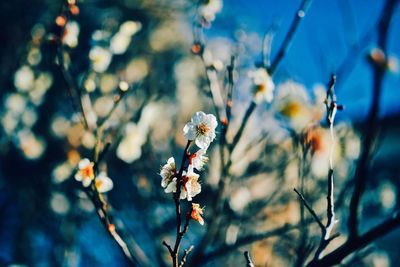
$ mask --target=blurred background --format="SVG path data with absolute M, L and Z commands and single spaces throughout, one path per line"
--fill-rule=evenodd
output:
M 197 3 L 197 1 L 95 0 L 67 1 L 74 7 L 68 20 L 62 16 L 63 1 L 37 0 L 0 2 L 0 63 L 0 212 L 0 265 L 47 266 L 127 266 L 124 257 L 103 228 L 91 203 L 74 177 L 79 159 L 93 157 L 98 126 L 104 122 L 103 142 L 111 145 L 100 167 L 113 180 L 114 186 L 106 197 L 111 206 L 116 226 L 126 229 L 131 244 L 139 245 L 154 266 L 169 266 L 169 253 L 160 243 L 174 238 L 175 212 L 172 198 L 161 189 L 160 167 L 172 156 L 178 161 L 186 143 L 181 129 L 197 110 L 215 113 L 204 64 L 214 70 L 220 87 L 224 89 L 227 83 L 227 68 L 233 55 L 235 60 L 232 120 L 226 138 L 231 141 L 252 98 L 250 72 L 263 61 L 263 40 L 265 35 L 272 36 L 271 59 L 276 54 L 302 1 L 274 1 L 214 0 Z M 212 245 L 207 246 L 206 254 L 225 246 L 234 245 L 241 237 L 288 223 L 298 223 L 300 214 L 298 199 L 292 189 L 299 185 L 299 176 L 304 177 L 307 196 L 318 214 L 324 214 L 329 156 L 330 136 L 324 119 L 326 86 L 331 73 L 337 73 L 337 101 L 346 108 L 337 114 L 335 125 L 335 198 L 340 236 L 327 249 L 332 249 L 345 240 L 349 201 L 356 162 L 361 151 L 364 122 L 372 102 L 374 65 L 382 55 L 377 49 L 378 27 L 385 1 L 339 0 L 335 1 L 314 1 L 303 19 L 288 51 L 272 77 L 275 85 L 273 102 L 257 106 L 232 157 L 231 182 L 226 190 L 221 226 Z M 400 168 L 397 160 L 400 156 L 400 80 L 398 57 L 400 53 L 400 10 L 397 5 L 388 32 L 386 63 L 378 119 L 378 134 L 369 166 L 367 189 L 362 201 L 362 229 L 368 229 L 400 209 Z M 297 233 L 291 232 L 279 236 L 236 247 L 223 254 L 206 258 L 201 263 L 210 266 L 236 266 L 238 261 L 245 263 L 241 251 L 250 250 L 257 266 L 288 266 L 295 263 Z M 396 230 L 349 258 L 348 266 L 398 266 L 400 259 L 395 244 L 399 244 L 400 231 Z M 195 200 L 206 206 L 204 217 L 207 225 L 207 210 L 212 208 L 220 178 L 220 160 L 218 154 L 218 137 L 222 131 L 218 128 L 216 141 L 209 150 L 209 164 L 200 175 L 203 191 Z M 208 19 L 204 27 L 204 62 L 193 53 L 193 27 L 200 13 Z M 208 228 L 193 223 L 183 242 L 184 247 L 198 244 Z M 63 46 L 62 57 L 71 77 L 70 81 L 63 75 L 59 57 L 60 49 L 55 42 L 62 25 L 66 29 L 60 40 Z M 310 243 L 319 241 L 319 228 L 312 224 L 309 233 Z M 88 127 L 84 127 L 77 98 L 82 99 Z M 71 81 L 78 88 L 77 95 L 70 91 Z M 212 3 L 214 7 L 203 10 L 198 8 Z

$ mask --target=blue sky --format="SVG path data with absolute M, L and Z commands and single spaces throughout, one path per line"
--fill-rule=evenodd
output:
M 296 80 L 303 83 L 310 88 L 316 83 L 326 83 L 329 78 L 330 73 L 336 70 L 346 57 L 349 45 L 371 31 L 379 16 L 385 1 L 371 0 L 356 0 L 318 1 L 314 0 L 307 15 L 301 23 L 289 52 L 281 64 L 276 74 L 278 76 L 280 72 L 288 73 Z M 272 47 L 272 53 L 276 52 L 284 37 L 296 11 L 301 4 L 301 0 L 284 1 L 260 0 L 224 0 L 224 10 L 218 17 L 208 35 L 218 35 L 233 36 L 234 31 L 239 28 L 249 32 L 256 32 L 263 35 L 273 22 L 278 22 L 280 26 Z M 366 54 L 374 45 L 376 41 L 376 33 L 372 32 L 369 46 L 359 55 L 351 72 L 347 72 L 346 77 L 338 77 L 338 84 L 337 93 L 339 101 L 346 105 L 345 117 L 362 118 L 367 112 L 371 98 L 371 81 L 372 73 L 371 68 L 366 59 Z M 381 105 L 380 114 L 385 115 L 400 112 L 400 75 L 391 73 L 386 76 Z M 397 8 L 392 22 L 388 45 L 389 55 L 400 56 L 400 8 Z

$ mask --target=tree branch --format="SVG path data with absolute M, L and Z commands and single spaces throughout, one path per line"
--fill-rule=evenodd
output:
M 360 158 L 359 158 L 354 177 L 355 181 L 354 191 L 351 198 L 349 216 L 348 222 L 349 236 L 350 239 L 358 236 L 359 216 L 358 212 L 361 198 L 365 190 L 368 178 L 368 167 L 370 156 L 375 138 L 378 124 L 377 123 L 382 86 L 385 73 L 385 68 L 380 65 L 373 62 L 374 77 L 373 80 L 373 91 L 372 102 L 366 122 L 365 133 L 364 136 L 363 147 Z M 378 46 L 384 54 L 386 54 L 386 50 L 389 25 L 393 15 L 395 8 L 399 1 L 397 0 L 387 0 L 379 21 L 378 32 L 379 30 L 378 39 Z
M 301 21 L 305 16 L 311 4 L 312 0 L 303 0 L 303 1 L 299 9 L 297 10 L 296 15 L 284 40 L 277 54 L 270 67 L 267 68 L 270 75 L 272 75 L 281 61 L 284 57 L 292 42 L 294 36 Z

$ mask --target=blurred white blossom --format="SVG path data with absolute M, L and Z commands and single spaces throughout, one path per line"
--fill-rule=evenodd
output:
M 73 169 L 71 165 L 67 162 L 62 162 L 64 163 L 59 164 L 53 169 L 52 174 L 52 181 L 55 183 L 61 183 L 67 179 L 69 178 L 72 173 Z
M 35 79 L 34 74 L 32 70 L 29 66 L 23 66 L 19 69 L 18 69 L 14 76 L 14 84 L 16 88 L 20 91 L 24 91 L 22 92 L 29 91 L 33 86 L 33 84 Z
M 210 22 L 214 21 L 217 13 L 218 13 L 222 10 L 223 4 L 222 0 L 206 0 L 208 1 L 204 1 L 200 6 L 198 11 L 200 16 L 205 20 L 205 21 Z
M 113 181 L 109 178 L 105 172 L 101 172 L 96 176 L 95 183 L 96 188 L 100 193 L 104 193 L 109 191 L 112 190 L 113 186 Z
M 253 85 L 253 89 L 254 101 L 258 104 L 262 103 L 263 102 L 268 102 L 268 103 L 272 102 L 273 98 L 273 94 L 275 87 L 274 83 L 273 83 L 272 79 L 268 73 L 265 68 L 259 68 L 255 70 L 250 72 L 249 75 L 252 80 Z
M 109 66 L 111 62 L 112 57 L 112 53 L 107 49 L 99 46 L 95 46 L 90 50 L 89 54 L 89 57 L 92 63 L 92 66 L 93 70 L 99 73 L 106 71 Z
M 40 158 L 43 154 L 46 148 L 46 143 L 40 138 L 34 135 L 31 131 L 27 129 L 22 129 L 24 130 L 19 131 L 17 135 L 18 141 L 18 145 L 21 150 L 24 154 L 25 157 L 32 160 Z
M 62 39 L 63 43 L 72 48 L 75 48 L 78 44 L 78 40 L 80 29 L 79 24 L 75 21 L 68 21 L 68 22 L 65 27 L 65 30 L 64 35 Z

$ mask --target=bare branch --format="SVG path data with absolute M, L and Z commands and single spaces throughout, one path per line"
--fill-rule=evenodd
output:
M 385 74 L 385 69 L 378 64 L 373 64 L 374 75 L 373 82 L 373 91 L 372 102 L 366 122 L 366 124 L 364 138 L 361 155 L 358 161 L 355 173 L 355 184 L 354 191 L 351 198 L 348 225 L 350 238 L 354 238 L 358 236 L 359 217 L 358 213 L 360 201 L 366 187 L 368 175 L 368 166 L 373 142 L 375 139 L 378 124 L 377 123 L 383 81 Z M 398 0 L 387 0 L 383 11 L 380 18 L 378 29 L 378 46 L 384 54 L 386 54 L 386 50 L 389 25 L 394 13 L 394 9 L 399 2 Z
M 286 224 L 282 226 L 275 229 L 260 233 L 251 234 L 240 238 L 234 244 L 228 245 L 224 245 L 206 254 L 203 254 L 201 258 L 199 258 L 199 263 L 204 263 L 223 256 L 243 246 L 265 239 L 276 236 L 279 236 L 284 234 L 295 229 L 297 229 L 301 226 L 297 224 L 296 225 L 292 224 Z
M 325 232 L 325 227 L 321 221 L 318 216 L 313 209 L 308 203 L 305 199 L 303 195 L 295 188 L 293 190 L 295 191 L 304 205 L 313 217 L 318 224 L 321 229 L 321 231 Z
M 170 245 L 164 240 L 162 243 L 168 250 L 171 256 L 172 258 L 173 256 L 173 251 Z
M 305 16 L 311 4 L 312 0 L 303 0 L 303 1 L 299 9 L 297 10 L 296 15 L 284 40 L 277 54 L 270 67 L 268 67 L 268 72 L 271 76 L 274 73 L 277 67 L 285 55 L 291 44 L 294 36 L 301 21 Z
M 247 250 L 246 252 L 245 250 L 244 255 L 246 262 L 246 267 L 255 267 L 254 263 L 253 263 L 249 252 Z
M 185 265 L 188 254 L 191 252 L 194 247 L 195 246 L 190 246 L 187 250 L 186 248 L 182 257 L 182 259 L 180 263 L 179 267 L 183 267 Z
M 395 229 L 395 228 L 400 227 L 400 216 L 398 212 L 392 217 L 388 219 L 380 224 L 374 227 L 364 234 L 360 236 L 355 237 L 347 241 L 341 246 L 329 254 L 318 260 L 314 260 L 309 263 L 306 267 L 329 266 L 339 264 L 346 257 L 356 251 L 366 246 L 375 240 L 387 234 Z

